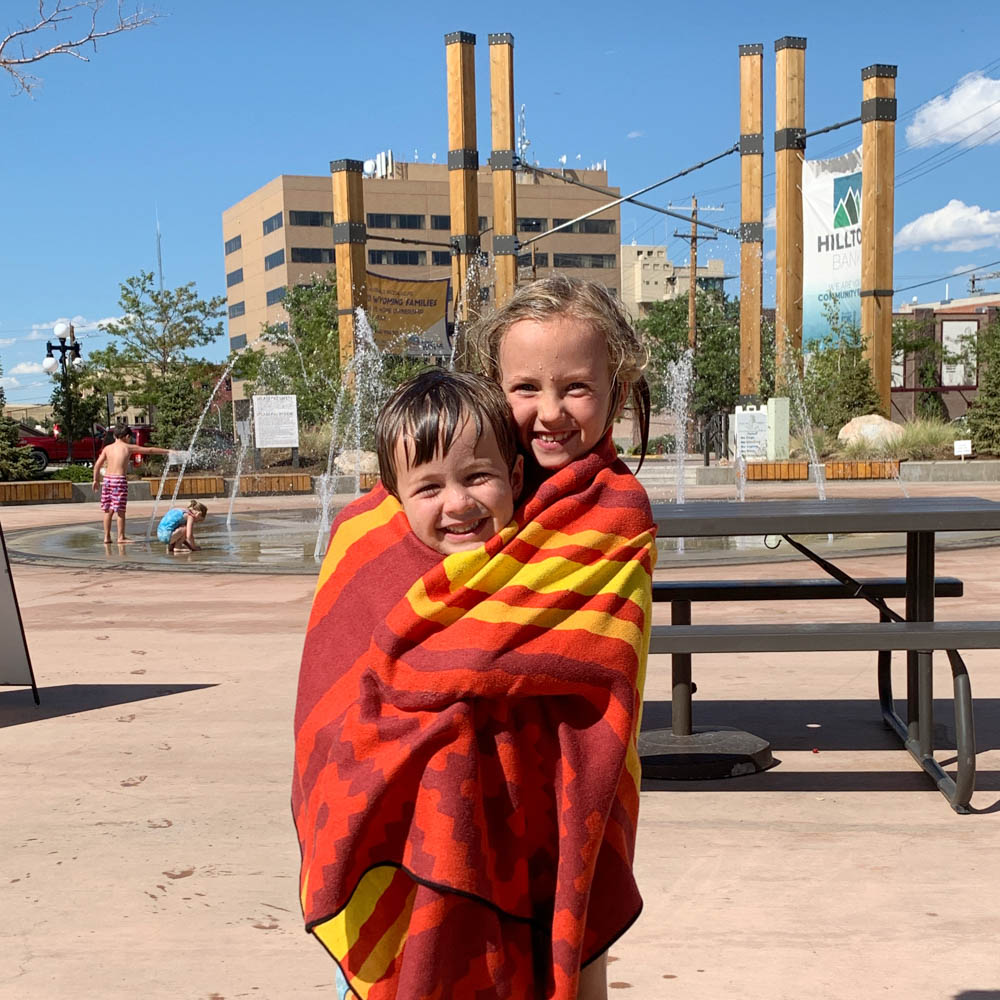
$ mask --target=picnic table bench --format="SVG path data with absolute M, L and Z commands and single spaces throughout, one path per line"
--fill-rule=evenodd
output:
M 660 536 L 779 534 L 836 577 L 828 580 L 745 580 L 656 582 L 653 601 L 671 603 L 672 625 L 652 627 L 650 652 L 671 654 L 673 674 L 672 731 L 645 732 L 639 740 L 644 776 L 657 777 L 676 771 L 678 757 L 698 755 L 691 715 L 691 656 L 695 653 L 830 651 L 877 651 L 879 703 L 884 720 L 957 811 L 967 813 L 975 781 L 975 743 L 970 680 L 957 648 L 1000 648 L 1000 621 L 934 622 L 934 599 L 962 597 L 963 583 L 954 577 L 934 578 L 934 532 L 940 530 L 1000 529 L 1000 504 L 975 498 L 868 499 L 864 500 L 772 501 L 746 503 L 702 502 L 680 506 L 658 505 L 654 509 Z M 805 622 L 691 625 L 691 603 L 713 601 L 826 600 L 865 598 L 879 609 L 879 622 Z M 895 531 L 907 534 L 907 576 L 855 580 L 790 537 L 791 532 L 821 534 L 831 531 Z M 952 667 L 958 778 L 946 774 L 933 755 L 932 651 L 946 650 Z M 891 681 L 891 652 L 896 649 L 907 651 L 907 716 L 904 721 L 894 709 Z M 906 599 L 906 618 L 892 611 L 884 602 L 895 597 Z M 757 741 L 767 750 L 748 770 L 767 768 L 771 753 L 763 741 Z

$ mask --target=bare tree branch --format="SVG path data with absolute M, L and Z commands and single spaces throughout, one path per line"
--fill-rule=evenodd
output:
M 9 74 L 14 84 L 14 94 L 24 93 L 29 95 L 41 83 L 40 78 L 29 73 L 23 68 L 52 56 L 66 55 L 88 63 L 90 57 L 80 50 L 88 46 L 96 50 L 98 40 L 137 29 L 155 22 L 161 15 L 155 11 L 136 6 L 134 10 L 126 10 L 125 0 L 116 0 L 115 17 L 102 22 L 101 13 L 108 0 L 38 0 L 37 19 L 8 32 L 0 41 L 0 68 Z M 77 30 L 48 47 L 36 45 L 38 34 L 49 31 L 57 34 L 68 29 L 69 22 L 76 22 Z

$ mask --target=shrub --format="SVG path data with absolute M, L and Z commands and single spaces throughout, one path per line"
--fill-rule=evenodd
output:
M 56 470 L 49 474 L 47 478 L 54 480 L 66 480 L 76 483 L 88 483 L 92 481 L 93 473 L 93 468 L 78 465 L 69 465 Z

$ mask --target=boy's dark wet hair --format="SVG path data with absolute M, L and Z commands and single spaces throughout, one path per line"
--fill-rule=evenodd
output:
M 114 429 L 114 437 L 119 440 L 121 440 L 132 436 L 132 429 L 126 424 L 118 424 Z
M 434 368 L 423 372 L 399 386 L 383 407 L 376 422 L 376 445 L 382 482 L 389 493 L 398 498 L 396 456 L 397 445 L 402 440 L 408 468 L 431 461 L 437 454 L 447 454 L 455 437 L 468 419 L 473 422 L 478 440 L 487 428 L 493 431 L 501 454 L 509 469 L 513 469 L 518 455 L 516 434 L 509 404 L 500 386 L 483 376 Z

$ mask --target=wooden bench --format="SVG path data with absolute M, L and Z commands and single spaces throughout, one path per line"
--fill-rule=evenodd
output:
M 683 739 L 692 735 L 691 697 L 697 686 L 691 681 L 691 656 L 695 653 L 830 651 L 878 651 L 878 691 L 883 718 L 922 767 L 932 775 L 957 812 L 967 812 L 975 780 L 975 746 L 970 683 L 966 669 L 956 649 L 1000 648 L 1000 621 L 891 621 L 883 612 L 879 622 L 856 622 L 711 625 L 691 625 L 691 603 L 714 601 L 821 600 L 854 599 L 862 592 L 875 599 L 905 598 L 907 590 L 905 578 L 867 578 L 858 581 L 862 589 L 836 580 L 718 581 L 654 582 L 653 602 L 671 602 L 672 625 L 651 627 L 650 653 L 672 655 L 672 735 Z M 913 682 L 908 685 L 909 719 L 904 722 L 894 710 L 891 681 L 891 654 L 893 650 L 917 651 L 948 650 L 953 676 L 959 780 L 955 783 L 936 763 L 930 750 L 931 705 L 916 705 Z M 961 580 L 951 577 L 937 577 L 934 588 L 935 597 L 962 597 L 964 590 Z M 655 764 L 643 769 L 650 776 L 657 776 Z M 908 668 L 916 669 L 916 663 L 908 659 Z

